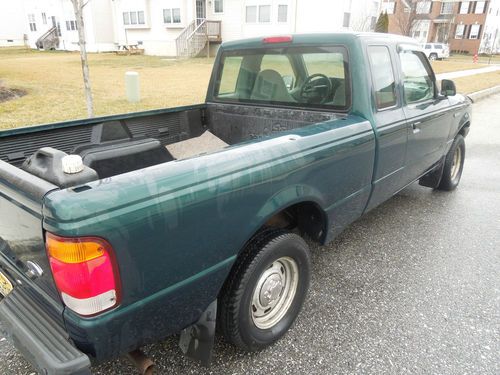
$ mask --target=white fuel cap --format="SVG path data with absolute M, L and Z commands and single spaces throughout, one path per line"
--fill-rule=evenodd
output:
M 75 174 L 80 172 L 83 171 L 84 167 L 83 161 L 80 155 L 67 155 L 62 158 L 62 168 L 64 173 L 69 174 Z

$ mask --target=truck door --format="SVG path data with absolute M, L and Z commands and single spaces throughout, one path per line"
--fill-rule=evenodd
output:
M 373 178 L 373 191 L 367 209 L 371 209 L 390 197 L 404 186 L 406 181 L 404 168 L 405 164 L 407 141 L 408 134 L 406 122 L 402 107 L 402 101 L 397 87 L 398 83 L 394 61 L 398 56 L 385 45 L 373 45 L 367 47 L 372 83 L 372 97 L 373 115 L 378 141 L 378 155 Z
M 448 134 L 450 130 L 452 115 L 449 109 L 449 103 L 447 99 L 438 98 L 438 91 L 436 85 L 436 79 L 428 61 L 423 53 L 416 50 L 399 48 L 399 54 L 402 82 L 402 95 L 404 102 L 403 109 L 406 117 L 408 129 L 408 143 L 406 163 L 407 176 L 408 182 L 419 177 L 442 157 L 444 152 Z

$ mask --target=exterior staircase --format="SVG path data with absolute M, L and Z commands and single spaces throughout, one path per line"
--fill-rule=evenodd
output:
M 221 21 L 212 21 L 205 19 L 195 19 L 183 30 L 176 40 L 177 57 L 184 58 L 196 57 L 207 47 L 208 50 L 210 42 L 217 43 L 222 43 L 221 34 Z
M 57 27 L 53 27 L 50 29 L 37 39 L 36 43 L 35 43 L 37 48 L 39 49 L 48 50 L 53 50 L 59 47 L 59 40 Z

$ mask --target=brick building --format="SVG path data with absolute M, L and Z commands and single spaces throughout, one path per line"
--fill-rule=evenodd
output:
M 411 36 L 422 43 L 429 42 L 446 43 L 450 45 L 450 51 L 474 54 L 479 51 L 484 28 L 489 10 L 490 1 L 424 0 L 385 0 L 382 4 L 382 11 L 386 11 L 389 15 L 389 32 Z

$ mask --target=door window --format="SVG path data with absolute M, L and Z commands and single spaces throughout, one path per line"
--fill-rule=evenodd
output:
M 426 59 L 423 53 L 415 51 L 404 51 L 399 54 L 400 58 L 403 75 L 403 81 L 404 95 L 406 103 L 412 103 L 430 99 L 434 97 L 435 85 L 430 73 L 430 69 L 426 63 Z
M 394 106 L 397 104 L 395 81 L 390 55 L 388 48 L 384 46 L 370 46 L 368 49 L 375 96 L 376 105 L 377 109 L 382 109 Z

